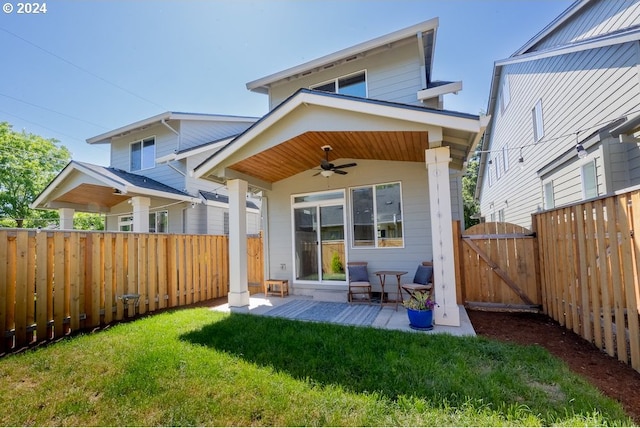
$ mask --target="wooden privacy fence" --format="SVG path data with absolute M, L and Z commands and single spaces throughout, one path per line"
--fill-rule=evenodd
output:
M 639 326 L 640 292 L 638 273 L 640 268 L 640 189 L 627 193 L 598 199 L 537 214 L 532 218 L 538 233 L 541 271 L 541 287 L 544 311 L 552 318 L 623 362 L 630 363 L 633 368 L 640 371 L 640 331 Z
M 177 235 L 66 231 L 0 230 L 0 354 L 33 343 L 61 337 L 75 331 L 95 328 L 136 315 L 163 309 L 187 305 L 228 295 L 228 238 L 224 236 L 202 235 Z M 250 282 L 262 283 L 262 239 L 249 237 L 248 250 L 248 273 Z
M 456 254 L 460 287 L 458 297 L 460 301 L 471 307 L 509 308 L 522 309 L 539 308 L 541 299 L 538 282 L 537 257 L 535 234 L 523 227 L 508 223 L 481 223 L 461 232 L 459 222 L 454 222 L 454 241 L 456 245 Z

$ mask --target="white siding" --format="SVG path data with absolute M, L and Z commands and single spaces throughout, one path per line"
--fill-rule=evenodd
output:
M 628 162 L 629 168 L 629 186 L 640 184 L 640 144 L 625 144 L 626 148 L 626 157 Z
M 307 171 L 276 183 L 268 194 L 268 218 L 269 270 L 272 277 L 293 279 L 293 256 L 291 202 L 291 195 L 335 189 L 345 189 L 346 207 L 347 211 L 346 242 L 347 260 L 364 260 L 368 262 L 372 284 L 379 289 L 377 279 L 372 272 L 382 269 L 400 269 L 409 272 L 406 281 L 413 275 L 418 264 L 422 261 L 431 259 L 432 255 L 431 233 L 427 170 L 424 163 L 416 163 L 356 160 L 358 164 L 357 168 L 352 168 L 346 176 L 333 176 L 328 179 L 319 176 L 313 177 L 314 171 Z M 349 192 L 349 187 L 401 181 L 404 224 L 404 248 L 351 248 L 351 227 Z M 453 177 L 451 181 L 453 194 L 454 218 L 462 217 L 457 193 L 459 178 Z M 340 159 L 336 162 L 351 161 L 346 159 Z M 286 270 L 281 269 L 282 264 L 286 265 Z
M 531 51 L 536 51 L 570 43 L 609 33 L 636 25 L 640 24 L 640 0 L 611 0 L 607 1 L 594 1 L 565 24 L 550 36 L 534 47 Z
M 536 172 L 576 145 L 576 131 L 583 138 L 613 120 L 639 108 L 640 102 L 638 91 L 637 55 L 638 43 L 627 43 L 620 45 L 505 66 L 502 73 L 509 75 L 511 101 L 503 113 L 494 115 L 491 126 L 490 157 L 499 152 L 507 145 L 510 156 L 510 169 L 490 187 L 488 178 L 484 179 L 481 194 L 481 211 L 486 217 L 491 212 L 490 205 L 508 201 L 508 210 L 504 210 L 506 221 L 530 227 L 532 213 L 542 209 L 542 183 Z M 531 110 L 538 99 L 542 99 L 545 135 L 541 142 L 534 145 Z M 521 171 L 517 164 L 521 146 L 525 169 Z
M 278 84 L 271 89 L 270 98 L 270 109 L 274 108 L 300 88 L 308 88 L 315 84 L 366 69 L 367 77 L 368 98 L 397 102 L 416 105 L 421 105 L 417 98 L 417 92 L 422 89 L 417 40 L 371 55 L 345 63 L 338 66 L 302 77 L 283 84 Z
M 241 133 L 253 124 L 253 121 L 239 122 L 231 121 L 183 121 L 180 125 L 181 140 L 179 150 L 183 150 L 209 142 L 218 140 Z

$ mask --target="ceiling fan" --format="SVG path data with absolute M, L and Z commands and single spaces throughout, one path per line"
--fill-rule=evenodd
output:
M 346 176 L 347 172 L 341 169 L 352 167 L 358 165 L 355 163 L 351 163 L 339 165 L 335 165 L 329 162 L 329 153 L 332 149 L 332 146 L 326 145 L 321 147 L 325 154 L 325 159 L 322 159 L 320 166 L 320 171 L 313 176 L 321 175 L 328 178 L 334 173 Z

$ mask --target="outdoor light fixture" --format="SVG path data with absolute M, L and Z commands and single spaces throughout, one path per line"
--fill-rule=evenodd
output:
M 588 155 L 586 151 L 581 143 L 578 143 L 576 146 L 577 155 L 579 159 L 583 159 L 584 158 Z
M 333 170 L 322 170 L 321 173 L 321 175 L 327 178 L 333 175 Z
M 524 170 L 524 159 L 522 153 L 522 148 L 520 148 L 520 155 L 518 161 L 519 165 L 521 170 Z

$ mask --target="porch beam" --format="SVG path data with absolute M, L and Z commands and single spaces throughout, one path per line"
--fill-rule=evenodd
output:
M 434 312 L 434 322 L 439 325 L 460 326 L 460 317 L 456 293 L 456 288 L 453 233 L 452 226 L 451 195 L 449 177 L 450 151 L 448 147 L 444 146 L 425 150 L 425 158 L 428 175 L 433 263 L 434 267 L 434 289 L 437 305 Z
M 249 306 L 249 297 L 247 267 L 248 265 L 246 223 L 247 219 L 246 212 L 246 198 L 248 187 L 247 181 L 237 179 L 227 180 L 227 186 L 229 193 L 229 275 L 230 287 L 228 297 L 228 303 L 231 311 L 247 311 Z

